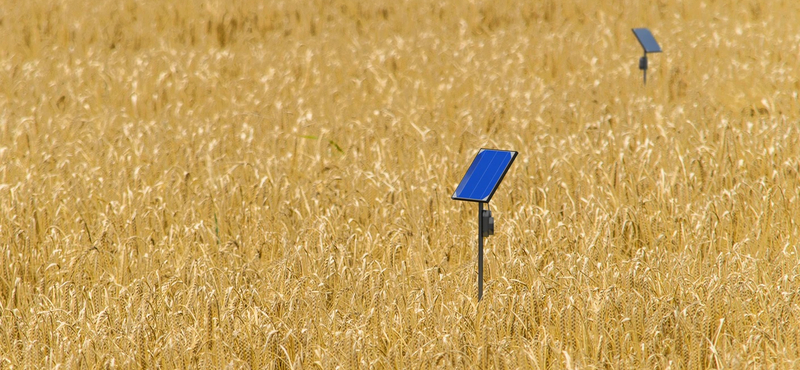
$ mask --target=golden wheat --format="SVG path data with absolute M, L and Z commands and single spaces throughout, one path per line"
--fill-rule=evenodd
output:
M 435 2 L 427 1 L 138 1 L 95 2 L 31 0 L 0 5 L 0 233 L 0 368 L 434 368 L 796 368 L 800 359 L 800 255 L 800 84 L 797 58 L 800 42 L 800 2 L 715 0 L 694 2 L 498 1 Z M 498 232 L 486 244 L 486 293 L 477 303 L 474 207 L 448 198 L 479 147 L 515 149 L 521 153 L 493 201 Z M 653 55 L 646 88 L 636 67 L 640 50 L 629 28 L 649 26 L 666 52 Z

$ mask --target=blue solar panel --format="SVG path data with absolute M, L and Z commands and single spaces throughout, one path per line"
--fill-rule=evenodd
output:
M 657 43 L 649 29 L 645 28 L 634 28 L 632 30 L 638 40 L 644 49 L 645 53 L 654 53 L 662 51 L 658 43 Z
M 481 149 L 476 156 L 454 193 L 451 199 L 458 200 L 480 202 L 489 202 L 500 183 L 519 152 L 514 151 L 510 151 L 487 149 Z

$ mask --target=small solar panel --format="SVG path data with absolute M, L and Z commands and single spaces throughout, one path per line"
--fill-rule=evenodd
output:
M 662 52 L 661 48 L 653 36 L 649 29 L 645 28 L 634 28 L 632 30 L 635 35 L 637 39 L 644 49 L 645 53 L 653 53 Z
M 516 157 L 519 152 L 511 151 L 488 149 L 481 149 L 478 153 L 451 198 L 457 200 L 479 202 L 489 202 Z

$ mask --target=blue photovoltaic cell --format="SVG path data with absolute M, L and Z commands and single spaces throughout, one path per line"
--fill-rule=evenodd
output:
M 518 153 L 515 151 L 510 151 L 486 149 L 481 149 L 476 156 L 453 195 L 451 199 L 458 200 L 481 202 L 489 202 L 495 191 L 505 175 Z
M 657 43 L 649 29 L 645 28 L 634 28 L 632 30 L 638 40 L 644 49 L 645 53 L 654 53 L 662 51 L 658 43 Z

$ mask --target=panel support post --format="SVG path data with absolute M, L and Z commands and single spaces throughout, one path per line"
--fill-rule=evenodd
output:
M 647 75 L 648 63 L 647 56 L 647 52 L 645 52 L 643 57 L 640 58 L 639 67 L 643 72 L 643 75 L 644 85 L 646 85 Z
M 483 261 L 484 257 L 483 234 L 483 202 L 478 202 L 479 207 L 478 208 L 479 212 L 478 213 L 478 301 L 482 300 L 483 290 Z

